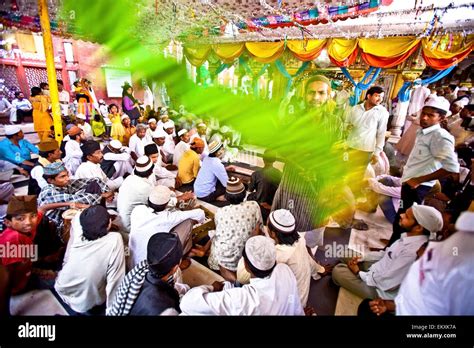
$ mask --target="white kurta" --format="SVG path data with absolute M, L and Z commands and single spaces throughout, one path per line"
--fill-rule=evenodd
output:
M 137 156 L 138 157 L 144 156 L 145 153 L 144 148 L 147 144 L 153 143 L 152 139 L 147 133 L 143 138 L 139 138 L 136 133 L 130 138 L 129 142 L 129 146 L 130 152 L 134 152 Z
M 415 262 L 411 267 L 400 288 L 398 295 L 395 300 L 397 315 L 474 315 L 474 275 L 473 271 L 474 265 L 474 232 L 460 232 L 455 233 L 443 242 L 431 242 L 420 259 Z
M 176 146 L 174 151 L 173 160 L 173 164 L 177 166 L 178 166 L 179 160 L 180 160 L 184 153 L 190 149 L 190 144 L 180 141 Z
M 148 200 L 148 197 L 153 187 L 152 183 L 149 179 L 136 176 L 137 175 L 129 175 L 123 182 L 119 190 L 117 197 L 117 209 L 126 232 L 130 232 L 131 225 L 130 216 L 134 208 L 139 205 L 146 204 Z
M 172 156 L 174 155 L 175 147 L 175 145 L 174 140 L 172 135 L 167 135 L 165 138 L 165 142 L 162 147 L 162 149 L 164 153 L 167 157 L 167 160 Z
M 77 169 L 80 165 L 82 163 L 82 159 L 83 153 L 81 149 L 80 143 L 75 140 L 68 140 L 65 146 L 66 155 L 63 160 L 64 164 L 70 175 L 72 177 L 74 176 Z
M 96 164 L 89 161 L 82 163 L 78 168 L 75 174 L 75 178 L 78 179 L 85 178 L 83 179 L 93 178 L 95 177 L 100 179 L 107 185 L 110 190 L 114 191 L 118 189 L 123 182 L 123 178 L 119 177 L 113 180 L 109 179 L 103 171 L 100 164 Z
M 292 245 L 276 244 L 276 252 L 277 262 L 286 264 L 289 266 L 296 278 L 298 290 L 302 306 L 305 307 L 307 303 L 310 289 L 311 278 L 316 280 L 321 278 L 318 272 L 321 273 L 325 271 L 325 269 L 315 261 L 307 251 L 306 243 L 304 238 L 300 238 L 295 244 Z
M 162 185 L 168 187 L 175 187 L 175 180 L 177 175 L 177 171 L 170 171 L 166 169 L 163 165 L 162 157 L 160 153 L 157 161 L 155 164 L 154 168 L 153 173 L 155 176 L 155 180 L 154 185 Z
M 205 217 L 204 211 L 200 209 L 195 209 L 187 211 L 183 211 L 175 210 L 171 211 L 166 209 L 166 210 L 156 213 L 149 207 L 145 205 L 141 205 L 134 208 L 131 215 L 131 226 L 129 242 L 129 248 L 130 252 L 131 268 L 143 260 L 145 260 L 147 256 L 147 244 L 152 235 L 158 232 L 168 232 L 174 227 L 187 219 L 192 219 L 201 223 L 204 221 Z
M 183 314 L 188 315 L 305 315 L 300 302 L 296 280 L 290 268 L 284 264 L 277 264 L 269 277 L 265 278 L 251 278 L 250 283 L 240 288 L 234 288 L 231 283 L 225 281 L 225 287 L 222 291 L 212 292 L 212 286 L 199 286 L 191 289 L 183 296 L 180 305 Z
M 64 302 L 68 304 L 74 311 L 83 313 L 98 305 L 106 303 L 108 308 L 113 303 L 116 290 L 120 284 L 125 274 L 125 258 L 123 241 L 121 235 L 115 232 L 110 232 L 105 236 L 93 241 L 86 240 L 82 235 L 82 228 L 79 219 L 80 214 L 77 214 L 72 222 L 71 235 L 67 248 L 62 268 L 57 277 L 55 284 L 55 289 Z
M 122 177 L 127 173 L 133 173 L 133 163 L 130 154 L 127 152 L 117 153 L 109 152 L 104 154 L 104 160 L 108 160 L 115 161 L 114 166 L 116 170 L 115 174 L 112 176 L 112 180 L 117 178 Z

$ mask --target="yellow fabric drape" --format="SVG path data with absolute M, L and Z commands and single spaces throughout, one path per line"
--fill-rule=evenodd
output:
M 199 67 L 200 66 L 206 61 L 212 47 L 205 45 L 202 46 L 192 47 L 184 47 L 184 54 L 193 66 Z
M 253 56 L 256 61 L 263 63 L 269 63 L 274 61 L 280 57 L 283 52 L 284 48 L 284 42 L 246 42 L 245 46 L 248 52 Z
M 470 35 L 464 44 L 462 44 L 462 36 L 456 35 L 453 40 L 451 49 L 448 51 L 443 50 L 439 47 L 439 37 L 432 40 L 425 38 L 422 41 L 422 47 L 424 55 L 431 58 L 442 59 L 450 59 L 456 56 L 461 55 L 469 50 L 473 50 L 474 39 L 474 35 Z M 438 43 L 437 45 L 434 44 Z
M 343 61 L 349 57 L 354 51 L 357 47 L 358 43 L 358 39 L 331 39 L 327 47 L 328 55 L 337 61 Z
M 225 63 L 231 63 L 242 54 L 242 53 L 245 48 L 245 44 L 243 43 L 233 43 L 229 44 L 216 44 L 212 45 L 212 48 L 216 55 Z
M 419 44 L 420 40 L 413 37 L 388 37 L 381 39 L 363 38 L 359 39 L 358 45 L 363 51 L 363 52 L 377 56 L 387 58 L 393 57 L 400 56 L 410 51 L 414 47 Z
M 302 61 L 310 61 L 318 57 L 320 53 L 325 46 L 328 40 L 288 40 L 287 43 L 287 47 L 293 54 L 297 58 Z

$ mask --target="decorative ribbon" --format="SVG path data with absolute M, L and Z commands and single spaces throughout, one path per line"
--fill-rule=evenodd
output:
M 301 66 L 294 75 L 289 74 L 284 66 L 284 65 L 278 58 L 275 62 L 275 66 L 284 77 L 288 80 L 287 83 L 284 96 L 286 96 L 289 92 L 292 86 L 293 80 L 293 79 L 301 74 L 310 65 L 309 61 L 303 63 Z
M 405 102 L 409 101 L 410 97 L 410 90 L 413 86 L 417 85 L 421 85 L 430 84 L 435 82 L 443 78 L 451 72 L 456 66 L 457 65 L 454 65 L 444 70 L 439 71 L 434 75 L 423 80 L 415 80 L 414 82 L 410 82 L 408 81 L 403 84 L 398 94 L 398 98 L 400 102 Z
M 377 78 L 381 71 L 381 68 L 377 68 L 371 67 L 368 70 L 365 75 L 359 83 L 356 83 L 352 77 L 346 67 L 341 67 L 341 71 L 342 71 L 346 78 L 348 78 L 355 87 L 354 94 L 350 98 L 350 105 L 352 106 L 356 105 L 360 98 L 361 94 L 363 90 L 367 90 L 374 82 Z M 369 82 L 365 83 L 364 81 L 373 73 L 373 74 Z
M 243 67 L 245 71 L 248 76 L 252 77 L 252 81 L 253 91 L 255 96 L 258 96 L 258 78 L 265 73 L 270 64 L 264 64 L 260 71 L 256 74 L 254 75 L 251 69 L 248 65 L 246 61 L 240 57 L 239 58 L 239 64 Z

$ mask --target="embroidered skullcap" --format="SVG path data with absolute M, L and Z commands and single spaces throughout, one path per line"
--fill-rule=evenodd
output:
M 43 168 L 44 172 L 44 175 L 56 175 L 64 171 L 66 171 L 66 169 L 63 163 L 64 162 L 59 161 L 57 162 L 51 163 L 47 165 Z
M 291 212 L 285 209 L 277 209 L 279 210 L 272 211 L 269 216 L 270 221 L 273 227 L 280 231 L 284 233 L 293 233 L 295 229 L 295 223 L 296 225 L 295 219 Z
M 248 239 L 245 245 L 245 254 L 249 262 L 257 269 L 262 271 L 266 271 L 271 269 L 275 265 L 276 261 L 276 252 L 274 243 L 272 239 L 265 236 L 259 236 L 255 236 Z
M 245 187 L 239 178 L 234 177 L 230 177 L 227 182 L 226 189 L 226 193 L 231 194 L 237 194 L 242 193 L 245 189 Z
M 139 172 L 145 172 L 149 170 L 152 166 L 153 164 L 148 156 L 142 156 L 137 159 L 135 167 L 135 170 Z

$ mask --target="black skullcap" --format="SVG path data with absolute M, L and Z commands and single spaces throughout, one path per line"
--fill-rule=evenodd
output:
M 91 155 L 96 151 L 101 149 L 100 146 L 100 145 L 97 141 L 91 140 L 87 140 L 89 141 L 85 141 L 81 147 L 81 149 L 83 153 L 84 158 L 85 158 L 89 155 Z
M 156 144 L 152 143 L 154 144 L 149 144 L 144 147 L 144 151 L 146 156 L 150 156 L 150 155 L 159 153 L 159 150 Z
M 95 205 L 86 209 L 81 213 L 79 218 L 82 228 L 84 237 L 89 240 L 95 240 L 107 234 L 110 216 L 106 208 L 100 205 Z
M 147 247 L 147 259 L 150 271 L 152 272 L 154 276 L 160 278 L 169 273 L 172 268 L 179 264 L 183 254 L 183 250 L 182 245 L 178 237 L 173 233 L 163 232 L 159 232 L 150 237 Z

